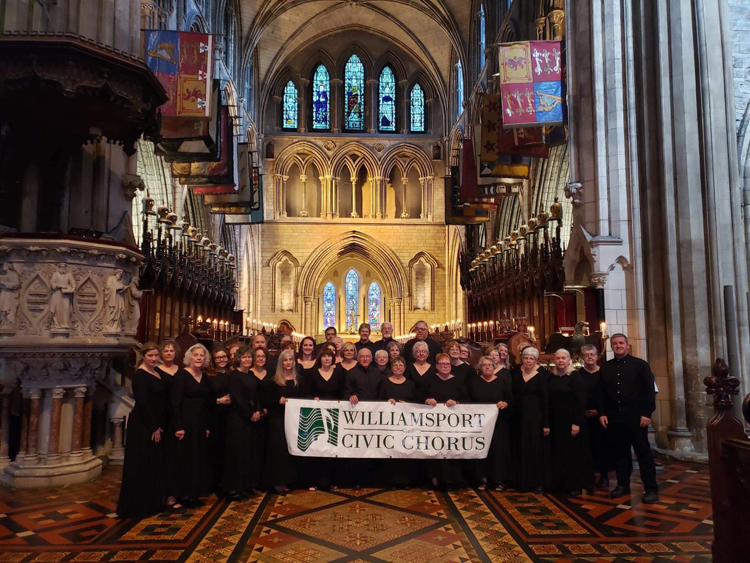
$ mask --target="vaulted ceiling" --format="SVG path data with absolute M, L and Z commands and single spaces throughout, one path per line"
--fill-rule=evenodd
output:
M 244 53 L 250 53 L 257 47 L 260 84 L 264 83 L 282 69 L 287 59 L 305 46 L 334 33 L 351 32 L 353 42 L 358 31 L 369 31 L 388 39 L 413 55 L 439 85 L 445 88 L 450 82 L 451 48 L 455 49 L 463 61 L 470 27 L 471 0 L 241 0 L 241 18 Z

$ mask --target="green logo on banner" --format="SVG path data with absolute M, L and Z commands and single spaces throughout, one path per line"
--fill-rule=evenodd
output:
M 338 409 L 318 408 L 311 408 L 301 407 L 300 412 L 297 446 L 299 450 L 303 452 L 307 451 L 318 436 L 324 436 L 325 441 L 333 446 L 338 446 L 338 427 L 339 413 Z

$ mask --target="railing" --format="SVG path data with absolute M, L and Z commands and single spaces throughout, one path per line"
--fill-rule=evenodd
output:
M 708 394 L 714 395 L 715 414 L 707 423 L 707 432 L 713 512 L 714 543 L 712 548 L 714 561 L 718 563 L 731 563 L 749 560 L 748 539 L 750 535 L 750 439 L 746 434 L 744 424 L 733 413 L 733 396 L 739 394 L 739 379 L 729 376 L 729 369 L 720 357 L 713 366 L 712 375 L 704 380 Z M 750 423 L 750 394 L 743 401 L 743 413 L 746 421 Z

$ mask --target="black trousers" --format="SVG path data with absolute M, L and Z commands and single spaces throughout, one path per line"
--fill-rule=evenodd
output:
M 641 479 L 647 492 L 658 492 L 658 487 L 656 479 L 656 469 L 652 451 L 648 439 L 648 427 L 641 428 L 638 421 L 626 421 L 622 422 L 610 422 L 609 427 L 612 440 L 612 449 L 614 456 L 618 485 L 629 488 L 632 468 L 631 446 L 634 451 L 640 467 Z

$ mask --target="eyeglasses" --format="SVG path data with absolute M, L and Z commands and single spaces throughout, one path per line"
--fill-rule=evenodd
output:
M 215 360 L 227 360 L 228 358 L 228 356 L 224 355 L 217 355 L 216 357 L 215 355 Z
M 452 364 L 449 362 L 438 362 L 437 365 L 442 366 L 449 366 Z

